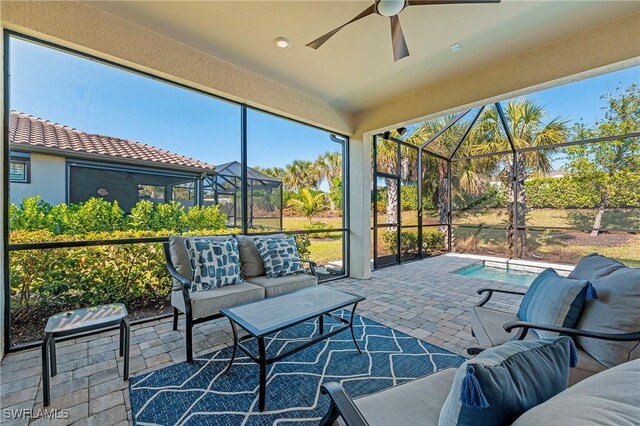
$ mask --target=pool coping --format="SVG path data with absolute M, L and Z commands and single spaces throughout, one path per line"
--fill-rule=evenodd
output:
M 489 262 L 491 266 L 501 267 L 503 264 L 507 267 L 516 266 L 516 269 L 532 272 L 539 272 L 544 269 L 548 268 L 552 268 L 559 272 L 570 273 L 575 267 L 576 265 L 527 260 L 521 259 L 516 259 L 484 255 L 479 255 L 460 253 L 448 253 L 444 256 L 456 257 L 481 261 L 485 261 L 485 265 Z

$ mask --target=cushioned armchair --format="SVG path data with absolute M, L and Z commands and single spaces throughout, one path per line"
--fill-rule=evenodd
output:
M 539 425 L 556 426 L 573 424 L 586 426 L 607 424 L 614 425 L 634 425 L 640 417 L 640 393 L 637 388 L 640 378 L 640 360 L 634 360 L 590 377 L 582 382 L 563 391 L 542 403 L 531 408 L 518 417 L 513 424 L 518 426 Z M 414 381 L 396 386 L 375 394 L 352 400 L 338 383 L 328 383 L 322 386 L 322 392 L 329 395 L 331 404 L 328 412 L 321 421 L 321 426 L 336 424 L 348 426 L 411 426 L 415 425 L 434 426 L 439 424 L 440 414 L 455 378 L 456 369 L 450 368 Z
M 545 330 L 571 336 L 577 344 L 579 357 L 578 365 L 570 371 L 570 384 L 576 383 L 594 374 L 627 361 L 640 358 L 640 269 L 628 267 L 619 262 L 596 254 L 591 254 L 582 259 L 568 277 L 573 279 L 588 280 L 597 291 L 598 299 L 588 301 L 580 316 L 576 327 L 572 328 L 523 321 L 515 314 L 494 309 L 487 306 L 495 293 L 524 296 L 525 292 L 488 288 L 478 289 L 478 294 L 485 295 L 484 299 L 473 308 L 471 319 L 472 332 L 482 348 L 472 348 L 468 351 L 472 356 L 487 347 L 500 345 L 510 340 L 531 340 L 539 338 L 535 330 Z
M 163 243 L 167 268 L 173 280 L 173 286 L 171 296 L 171 303 L 173 307 L 173 331 L 178 329 L 178 316 L 180 312 L 184 313 L 186 318 L 185 330 L 186 356 L 188 362 L 192 362 L 193 358 L 192 339 L 192 328 L 194 324 L 222 317 L 220 309 L 251 302 L 265 298 L 284 294 L 318 284 L 318 280 L 315 263 L 307 260 L 302 261 L 308 265 L 308 269 L 305 273 L 274 278 L 266 278 L 264 264 L 253 239 L 259 237 L 238 236 L 238 246 L 240 254 L 241 272 L 244 282 L 204 291 L 191 292 L 193 274 L 189 255 L 185 246 L 185 239 L 190 237 L 178 236 L 169 236 L 169 242 Z M 227 239 L 228 236 L 206 237 L 215 240 Z M 285 235 L 279 234 L 275 237 L 282 237 Z

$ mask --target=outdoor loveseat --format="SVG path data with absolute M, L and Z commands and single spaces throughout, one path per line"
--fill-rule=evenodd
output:
M 640 394 L 636 385 L 640 382 L 640 360 L 634 360 L 597 374 L 561 392 L 542 403 L 531 408 L 513 422 L 514 426 L 536 425 L 555 426 L 578 425 L 585 426 L 606 425 L 635 425 L 640 417 Z M 322 385 L 322 391 L 330 396 L 331 404 L 329 411 L 321 422 L 321 426 L 333 425 L 356 426 L 411 426 L 415 425 L 434 426 L 439 424 L 442 409 L 448 396 L 456 375 L 456 368 L 449 368 L 419 379 L 387 389 L 383 391 L 354 400 L 350 398 L 340 384 L 334 382 Z M 488 424 L 479 413 L 476 424 Z
M 173 287 L 171 295 L 171 303 L 173 307 L 173 330 L 178 330 L 178 313 L 183 312 L 186 318 L 185 337 L 187 362 L 193 362 L 192 338 L 192 328 L 194 324 L 222 317 L 220 309 L 251 302 L 268 297 L 276 296 L 317 285 L 318 281 L 315 262 L 305 260 L 301 261 L 309 265 L 308 271 L 303 274 L 290 275 L 269 279 L 265 274 L 264 264 L 255 244 L 255 239 L 260 237 L 237 235 L 243 282 L 236 284 L 198 292 L 191 292 L 193 271 L 185 244 L 186 236 L 170 236 L 169 241 L 163 244 L 168 270 L 173 280 Z M 215 240 L 227 239 L 228 236 L 207 237 L 200 237 Z M 264 235 L 273 238 L 284 238 L 283 234 Z
M 629 267 L 615 260 L 593 253 L 581 259 L 568 278 L 589 281 L 596 290 L 598 299 L 587 301 L 575 328 L 571 328 L 521 321 L 516 314 L 486 307 L 494 293 L 499 293 L 522 296 L 525 292 L 491 288 L 478 289 L 478 294 L 486 294 L 485 298 L 473 308 L 471 319 L 472 331 L 481 348 L 471 348 L 468 353 L 473 356 L 483 349 L 500 345 L 510 340 L 533 340 L 539 338 L 534 330 L 545 330 L 571 336 L 577 345 L 579 361 L 577 367 L 571 369 L 570 384 L 576 383 L 592 375 L 624 362 L 640 358 L 640 269 Z

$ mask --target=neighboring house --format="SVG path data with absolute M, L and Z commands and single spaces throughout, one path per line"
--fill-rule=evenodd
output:
M 138 142 L 107 136 L 92 134 L 22 113 L 11 111 L 9 131 L 10 151 L 10 202 L 20 204 L 23 198 L 39 195 L 45 201 L 52 204 L 84 202 L 92 197 L 99 197 L 109 201 L 117 200 L 121 208 L 127 213 L 139 201 L 145 199 L 158 203 L 178 201 L 184 206 L 220 204 L 222 210 L 229 214 L 229 226 L 237 225 L 241 187 L 241 163 L 233 162 L 222 165 L 220 173 L 216 173 L 216 166 Z M 247 172 L 250 178 L 248 186 L 252 195 L 258 189 L 265 191 L 273 198 L 273 193 L 281 188 L 281 182 L 249 168 Z M 281 204 L 274 211 L 281 216 Z

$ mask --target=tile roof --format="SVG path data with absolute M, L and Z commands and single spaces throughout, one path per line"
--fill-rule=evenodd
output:
M 147 163 L 151 166 L 177 169 L 192 169 L 196 171 L 214 171 L 216 166 L 138 142 L 107 136 L 92 134 L 19 112 L 11 111 L 9 127 L 9 140 L 12 148 L 23 147 L 27 150 L 41 151 L 68 157 L 76 156 L 106 160 L 123 163 Z

